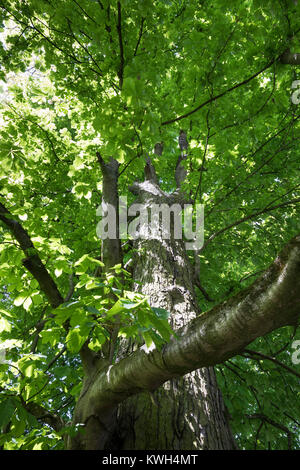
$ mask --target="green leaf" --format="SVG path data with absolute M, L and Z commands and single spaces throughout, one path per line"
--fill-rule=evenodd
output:
M 26 311 L 28 311 L 29 310 L 32 303 L 32 301 L 31 297 L 26 297 L 28 298 L 24 301 L 23 306 Z
M 72 328 L 68 333 L 66 339 L 67 346 L 68 350 L 72 353 L 78 353 L 87 339 L 89 334 L 90 328 L 85 328 L 84 330 L 81 328 Z
M 54 347 L 61 339 L 61 329 L 57 327 L 52 327 L 54 328 L 45 329 L 40 332 L 40 334 L 42 341 L 43 344 L 47 344 L 47 343 L 52 347 Z
M 4 331 L 6 331 L 10 332 L 11 330 L 11 325 L 5 318 L 1 317 L 0 318 L 0 333 Z
M 151 335 L 149 331 L 144 331 L 142 334 L 143 337 L 145 341 L 145 343 L 148 349 L 150 348 L 153 342 L 152 336 Z
M 3 431 L 7 425 L 10 421 L 15 411 L 16 407 L 14 402 L 12 399 L 8 398 L 0 403 L 0 427 Z
M 63 325 L 71 316 L 79 310 L 80 310 L 82 306 L 80 301 L 72 301 L 74 302 L 70 302 L 62 304 L 54 311 L 55 315 L 55 322 L 59 324 L 59 325 Z
M 119 299 L 113 306 L 111 309 L 106 312 L 106 317 L 109 318 L 116 315 L 120 314 L 124 309 L 123 303 L 122 303 Z
M 27 296 L 24 296 L 23 295 L 16 297 L 16 299 L 14 301 L 14 305 L 19 306 L 20 306 L 24 303 L 27 298 Z
M 170 314 L 171 313 L 164 309 L 163 308 L 151 307 L 152 311 L 154 312 L 157 317 L 163 320 L 167 320 L 169 318 Z

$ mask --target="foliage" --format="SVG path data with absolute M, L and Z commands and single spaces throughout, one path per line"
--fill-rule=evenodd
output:
M 95 154 L 99 150 L 106 161 L 112 154 L 120 163 L 120 191 L 126 195 L 130 184 L 143 177 L 144 158 L 159 140 L 164 142 L 164 156 L 151 155 L 163 189 L 175 190 L 173 175 L 178 155 L 177 137 L 181 128 L 186 130 L 189 141 L 189 153 L 186 165 L 189 176 L 182 189 L 194 200 L 205 204 L 205 239 L 211 241 L 200 255 L 201 281 L 215 304 L 251 283 L 274 257 L 281 246 L 299 230 L 299 209 L 293 202 L 299 195 L 299 108 L 290 101 L 292 81 L 299 78 L 298 69 L 281 64 L 278 59 L 290 44 L 296 51 L 299 44 L 299 7 L 292 2 L 260 2 L 256 0 L 206 2 L 202 1 L 96 0 L 6 0 L 0 2 L 2 12 L 0 54 L 2 87 L 0 117 L 0 200 L 27 231 L 40 257 L 63 295 L 67 296 L 72 275 L 75 280 L 72 298 L 54 310 L 49 304 L 37 282 L 22 264 L 24 254 L 6 227 L 0 224 L 1 342 L 6 351 L 6 362 L 0 365 L 0 426 L 3 432 L 0 443 L 6 449 L 57 449 L 63 446 L 60 435 L 29 413 L 27 403 L 35 402 L 70 422 L 75 401 L 80 392 L 82 372 L 78 351 L 89 337 L 91 349 L 98 350 L 107 342 L 116 318 L 121 322 L 121 335 L 161 346 L 171 335 L 166 312 L 152 309 L 141 295 L 133 293 L 131 276 L 119 266 L 107 273 L 95 274 L 101 267 L 96 210 L 101 201 L 101 174 Z M 292 448 L 299 448 L 299 420 L 298 379 L 269 361 L 239 356 L 218 367 L 220 384 L 232 419 L 233 429 L 242 448 L 287 448 L 287 428 L 292 434 Z M 256 341 L 250 348 L 272 356 L 285 345 L 277 359 L 291 367 L 291 342 L 298 334 L 285 329 Z M 281 428 L 264 421 L 246 418 L 259 413 L 280 424 Z M 198 290 L 198 301 L 204 311 L 212 305 Z M 33 349 L 38 322 L 45 318 L 46 322 Z M 125 263 L 132 255 L 130 249 L 125 247 Z

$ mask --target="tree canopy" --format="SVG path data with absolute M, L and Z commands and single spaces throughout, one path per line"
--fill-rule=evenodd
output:
M 201 271 L 196 295 L 202 311 L 209 311 L 251 285 L 270 265 L 285 245 L 299 233 L 299 118 L 298 93 L 300 38 L 299 4 L 290 0 L 260 2 L 256 0 L 233 1 L 67 0 L 0 0 L 1 21 L 0 192 L 0 346 L 6 353 L 0 367 L 0 444 L 5 449 L 63 449 L 62 436 L 75 430 L 67 426 L 82 384 L 82 364 L 78 353 L 89 337 L 89 347 L 96 351 L 107 344 L 109 327 L 116 315 L 121 315 L 121 334 L 128 338 L 142 337 L 148 346 L 154 341 L 158 347 L 169 340 L 171 333 L 166 312 L 151 309 L 142 296 L 132 292 L 131 277 L 124 268 L 132 256 L 131 246 L 124 241 L 124 263 L 99 276 L 95 274 L 104 267 L 100 257 L 100 242 L 96 232 L 102 192 L 102 179 L 97 151 L 105 163 L 112 157 L 119 162 L 119 193 L 133 199 L 127 188 L 143 177 L 145 159 L 150 155 L 162 189 L 169 194 L 177 188 L 173 173 L 178 159 L 178 135 L 182 128 L 187 134 L 189 145 L 185 167 L 188 175 L 180 188 L 193 203 L 205 204 L 205 242 L 200 252 L 188 254 Z M 216 369 L 238 443 L 244 449 L 274 449 L 299 448 L 299 366 L 292 358 L 299 332 L 295 326 L 284 320 L 260 335 L 248 348 L 229 359 L 221 354 Z M 157 142 L 163 142 L 163 155 L 152 152 Z M 119 299 L 113 306 L 108 299 L 112 293 Z M 284 318 L 284 303 L 277 302 Z

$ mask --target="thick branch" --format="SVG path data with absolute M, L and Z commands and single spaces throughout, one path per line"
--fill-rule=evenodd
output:
M 64 297 L 64 302 L 69 302 L 71 299 L 73 295 L 75 286 L 74 281 L 74 273 L 73 273 L 69 275 L 69 290 L 65 298 Z
M 96 415 L 106 417 L 115 406 L 130 396 L 145 390 L 155 390 L 166 381 L 172 378 L 181 376 L 199 368 L 216 365 L 243 351 L 247 345 L 255 339 L 283 326 L 296 324 L 299 318 L 300 306 L 300 234 L 287 244 L 277 258 L 258 280 L 249 287 L 230 299 L 214 307 L 210 311 L 200 315 L 183 328 L 177 332 L 179 338 L 173 340 L 160 351 L 155 349 L 147 353 L 141 349 L 100 373 L 86 393 L 84 400 L 94 404 Z M 84 422 L 89 418 L 85 414 L 86 407 L 80 409 L 78 417 L 79 422 Z
M 121 264 L 123 260 L 121 244 L 119 234 L 119 201 L 118 188 L 119 164 L 115 159 L 111 158 L 109 162 L 105 163 L 99 152 L 96 153 L 99 162 L 103 177 L 102 209 L 104 210 L 102 215 L 107 215 L 112 208 L 115 214 L 115 223 L 116 225 L 114 234 L 102 240 L 102 261 L 104 262 L 106 270 L 116 265 Z M 119 328 L 119 320 L 116 315 L 115 324 L 111 332 L 110 337 L 109 351 L 105 351 L 105 347 L 103 350 L 104 354 L 109 358 L 111 362 L 114 352 L 114 350 Z M 88 362 L 93 361 L 92 351 L 86 347 L 81 356 L 83 361 Z M 89 358 L 88 361 L 85 360 L 83 353 Z M 87 370 L 86 366 L 83 367 Z
M 182 163 L 183 160 L 186 160 L 186 155 L 182 155 L 180 154 L 177 161 L 175 171 L 175 177 L 176 185 L 177 189 L 180 189 L 182 185 L 182 184 L 186 178 L 187 174 L 187 172 L 185 168 Z
M 22 262 L 26 268 L 34 277 L 38 282 L 42 291 L 43 291 L 52 307 L 56 308 L 64 301 L 55 283 L 40 258 L 38 253 L 33 244 L 27 232 L 8 210 L 0 202 L 0 219 L 9 229 L 13 236 L 18 242 L 26 257 Z

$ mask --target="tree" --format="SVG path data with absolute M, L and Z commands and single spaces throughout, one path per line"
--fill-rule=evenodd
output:
M 0 329 L 2 348 L 0 403 L 1 446 L 5 449 L 236 449 L 299 448 L 299 403 L 294 401 L 300 384 L 298 335 L 300 274 L 298 119 L 299 8 L 297 2 L 263 2 L 202 2 L 66 0 L 0 1 L 2 16 L 1 53 L 2 104 L 1 109 L 0 229 L 1 317 Z M 121 196 L 150 210 L 154 203 L 166 207 L 205 204 L 204 244 L 196 250 L 186 248 L 185 241 L 161 235 L 153 238 L 110 237 L 100 241 L 96 231 L 101 201 L 105 210 L 115 209 L 116 221 Z

